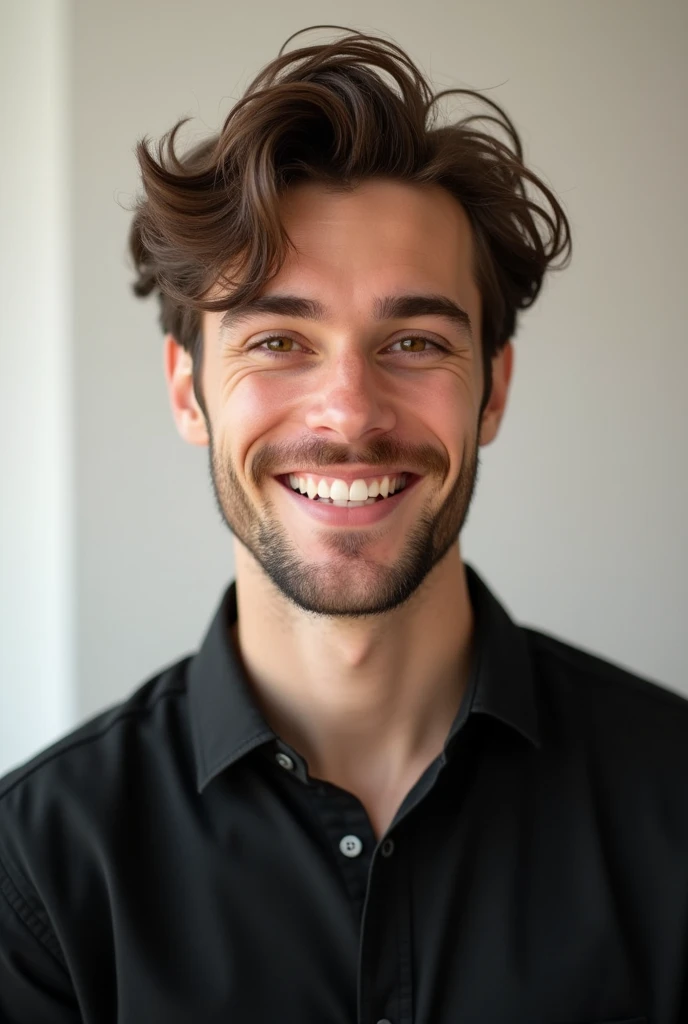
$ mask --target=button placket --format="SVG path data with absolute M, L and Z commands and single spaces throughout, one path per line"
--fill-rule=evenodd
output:
M 324 828 L 354 907 L 359 909 L 364 901 L 371 858 L 377 844 L 364 807 L 354 795 L 324 782 L 312 792 Z

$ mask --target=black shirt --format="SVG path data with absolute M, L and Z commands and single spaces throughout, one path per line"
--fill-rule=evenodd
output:
M 0 1021 L 4 1024 L 485 1024 L 598 1024 L 611 1021 L 687 1024 L 688 1014 L 688 700 L 571 646 L 514 623 L 474 570 L 466 566 L 477 629 L 470 683 L 443 750 L 407 795 L 386 834 L 377 843 L 364 808 L 353 794 L 311 777 L 305 759 L 267 727 L 232 651 L 229 628 L 236 615 L 235 587 L 229 586 L 200 650 L 149 679 L 127 699 L 93 719 L 0 780 Z

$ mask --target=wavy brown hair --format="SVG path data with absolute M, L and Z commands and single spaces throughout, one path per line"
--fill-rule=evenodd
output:
M 183 118 L 159 141 L 155 154 L 144 136 L 135 147 L 143 182 L 128 242 L 138 276 L 132 288 L 138 297 L 158 292 L 161 324 L 192 356 L 194 392 L 207 419 L 200 378 L 202 359 L 201 311 L 225 311 L 256 296 L 281 266 L 291 244 L 279 219 L 279 199 L 286 188 L 298 182 L 315 181 L 336 191 L 352 189 L 368 178 L 386 178 L 413 184 L 442 186 L 459 201 L 469 217 L 474 237 L 474 276 L 482 302 L 482 353 L 485 381 L 481 413 L 491 391 L 491 360 L 515 333 L 517 312 L 534 304 L 549 265 L 563 254 L 558 270 L 570 263 L 571 239 L 568 219 L 552 191 L 524 164 L 521 140 L 510 119 L 497 104 L 471 89 L 450 89 L 434 94 L 422 73 L 400 46 L 381 38 L 344 28 L 345 36 L 331 43 L 307 46 L 285 53 L 291 35 L 274 59 L 261 70 L 228 115 L 220 131 L 179 156 L 174 146 L 178 131 L 190 118 Z M 455 123 L 439 124 L 437 100 L 450 94 L 478 98 L 491 112 L 467 116 Z M 474 126 L 476 121 L 493 122 L 506 132 L 511 146 Z M 208 292 L 219 282 L 224 297 L 209 300 Z

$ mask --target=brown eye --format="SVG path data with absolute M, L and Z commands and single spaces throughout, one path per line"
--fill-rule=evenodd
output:
M 438 350 L 439 346 L 429 339 L 419 336 L 408 336 L 393 343 L 390 350 L 394 350 L 412 354 L 423 354 Z
M 300 343 L 290 337 L 285 335 L 276 334 L 268 336 L 250 346 L 249 350 L 262 356 L 279 357 L 285 355 L 296 355 L 305 354 L 310 351 Z
M 424 351 L 428 344 L 426 339 L 419 337 L 408 337 L 400 341 L 400 344 L 402 351 L 409 352 L 419 352 Z
M 273 337 L 266 340 L 264 343 L 269 350 L 275 352 L 291 352 L 294 348 L 294 343 L 292 339 L 285 337 Z

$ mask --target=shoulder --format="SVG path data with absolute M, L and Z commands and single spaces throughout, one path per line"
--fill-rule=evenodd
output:
M 555 735 L 580 740 L 591 752 L 597 750 L 600 759 L 618 759 L 625 764 L 630 760 L 639 765 L 658 767 L 664 764 L 688 773 L 688 699 L 664 685 L 581 648 L 535 629 L 524 627 L 523 631 L 529 648 L 538 703 L 545 727 L 549 726 Z
M 621 701 L 628 707 L 639 712 L 676 715 L 688 725 L 688 698 L 656 681 L 634 672 L 610 660 L 536 629 L 523 627 L 524 632 L 536 670 L 546 674 L 553 683 L 564 689 L 571 688 L 579 697 L 602 702 L 610 701 L 614 703 Z
M 65 913 L 64 921 L 85 914 L 101 899 L 106 907 L 112 854 L 129 838 L 131 822 L 140 820 L 142 802 L 150 809 L 152 777 L 165 777 L 169 762 L 183 759 L 185 714 L 180 713 L 186 692 L 187 657 L 145 681 L 127 698 L 96 715 L 0 778 L 0 913 L 3 917 L 3 942 L 28 942 L 23 930 L 33 935 L 32 956 L 41 945 L 64 966 L 64 958 L 52 914 Z
M 162 670 L 142 683 L 126 698 L 87 720 L 0 778 L 0 834 L 5 833 L 6 817 L 22 809 L 25 817 L 32 807 L 37 814 L 43 801 L 51 801 L 56 796 L 79 791 L 107 797 L 108 787 L 114 785 L 131 769 L 140 768 L 142 758 L 164 744 L 170 730 L 178 729 L 179 706 L 186 698 L 186 669 L 191 657 L 187 657 Z

